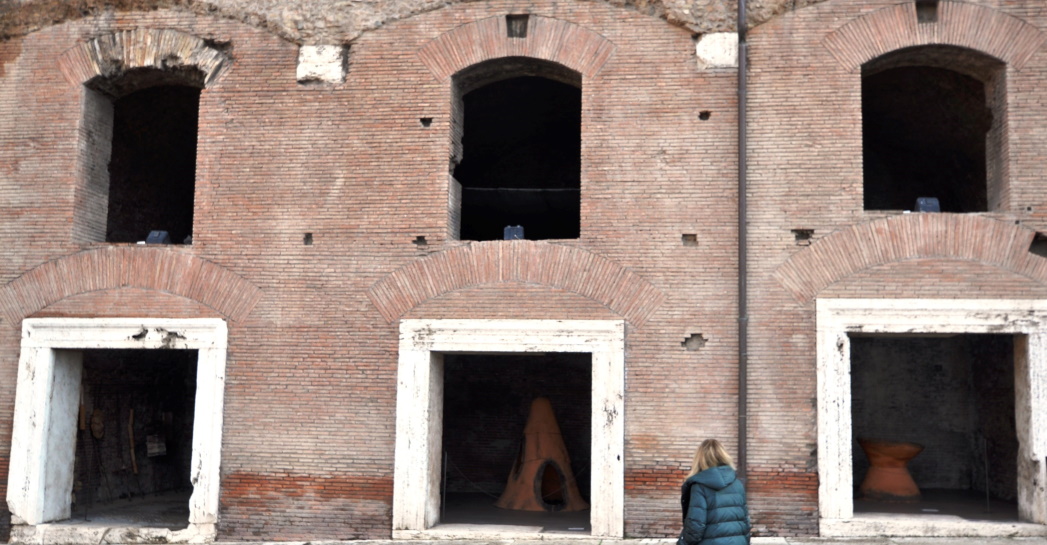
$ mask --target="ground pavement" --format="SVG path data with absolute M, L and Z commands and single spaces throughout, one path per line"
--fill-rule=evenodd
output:
M 867 538 L 815 538 L 811 537 L 797 538 L 763 537 L 752 539 L 752 545 L 1047 545 L 1047 537 L 977 538 L 968 537 L 960 538 L 897 537 Z M 541 540 L 442 540 L 438 541 L 408 540 L 329 541 L 262 543 L 234 543 L 214 545 L 674 545 L 676 540 L 662 539 L 586 539 L 582 538 L 562 539 L 549 538 Z

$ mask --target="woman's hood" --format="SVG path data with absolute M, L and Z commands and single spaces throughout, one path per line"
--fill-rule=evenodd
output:
M 707 469 L 698 473 L 688 480 L 701 484 L 715 490 L 721 490 L 726 487 L 737 479 L 735 470 L 729 466 L 725 465 Z

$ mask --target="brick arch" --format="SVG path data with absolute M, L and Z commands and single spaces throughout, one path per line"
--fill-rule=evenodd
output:
M 437 37 L 424 45 L 417 53 L 420 59 L 439 81 L 444 81 L 457 72 L 484 61 L 506 57 L 530 57 L 554 62 L 576 71 L 588 78 L 594 77 L 615 51 L 615 45 L 604 37 L 583 27 L 563 20 L 533 15 L 529 15 L 527 36 L 523 38 L 508 38 L 506 18 L 502 15 L 479 20 L 460 26 Z
M 603 304 L 637 327 L 642 326 L 665 299 L 666 295 L 639 275 L 613 261 L 579 248 L 534 241 L 510 241 L 476 242 L 431 255 L 400 268 L 373 284 L 368 293 L 369 298 L 386 320 L 391 323 L 419 304 L 432 298 L 466 287 L 507 282 L 517 282 L 544 285 L 573 292 Z
M 44 263 L 28 271 L 0 288 L 0 312 L 6 321 L 14 323 L 64 298 L 95 291 L 125 287 L 148 289 L 178 295 L 198 302 L 234 321 L 241 321 L 250 313 L 261 297 L 261 290 L 241 277 L 218 265 L 190 254 L 158 248 L 143 248 L 132 246 L 116 246 L 80 252 Z
M 187 33 L 172 29 L 139 28 L 107 34 L 93 38 L 65 51 L 57 60 L 61 70 L 69 82 L 77 85 L 85 83 L 97 77 L 113 77 L 129 70 L 141 68 L 170 69 L 194 67 L 203 73 L 204 86 L 209 86 L 230 63 L 231 59 L 225 51 L 204 39 Z
M 839 63 L 850 72 L 856 72 L 867 62 L 890 52 L 905 48 L 926 45 L 950 45 L 976 50 L 1005 62 L 1018 71 L 1047 40 L 1047 35 L 1034 26 L 1018 18 L 987 7 L 964 2 L 945 0 L 939 3 L 937 23 L 918 23 L 914 2 L 904 2 L 874 11 L 850 21 L 826 36 L 822 43 Z
M 776 269 L 773 276 L 801 303 L 809 302 L 824 288 L 855 273 L 875 266 L 912 259 L 930 258 L 974 261 L 1007 270 L 1047 285 L 1047 260 L 1028 251 L 1036 231 L 1009 223 L 977 215 L 935 213 L 893 216 L 853 226 L 831 234 L 792 256 Z

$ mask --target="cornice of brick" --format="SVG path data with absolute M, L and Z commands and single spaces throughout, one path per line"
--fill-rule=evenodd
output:
M 1012 223 L 977 215 L 938 213 L 915 213 L 874 220 L 834 232 L 792 256 L 775 270 L 774 277 L 801 303 L 809 302 L 830 285 L 858 272 L 884 264 L 925 258 L 972 261 L 1004 269 L 1047 285 L 1047 260 L 1028 251 L 1036 232 Z
M 988 7 L 965 2 L 943 1 L 939 4 L 937 22 L 918 23 L 915 3 L 907 2 L 883 8 L 853 19 L 826 36 L 822 43 L 839 63 L 850 72 L 856 72 L 867 62 L 890 52 L 910 47 L 926 45 L 951 45 L 975 50 L 1003 61 L 1016 70 L 1020 70 L 1028 60 L 1047 40 L 1047 35 L 1036 27 L 1018 18 Z
M 531 15 L 529 19 L 527 36 L 523 38 L 508 38 L 506 18 L 502 15 L 475 21 L 458 27 L 441 35 L 422 46 L 417 54 L 438 81 L 444 81 L 457 72 L 484 61 L 507 57 L 529 57 L 554 62 L 576 71 L 588 78 L 594 77 L 614 53 L 616 45 L 597 33 L 573 23 L 553 18 Z
M 261 297 L 261 290 L 241 277 L 218 265 L 187 253 L 161 248 L 129 246 L 115 246 L 83 251 L 41 264 L 0 288 L 0 315 L 12 324 L 64 298 L 94 291 L 130 287 L 154 290 L 188 298 L 215 310 L 230 320 L 241 321 L 250 313 Z
M 598 302 L 614 311 L 634 326 L 641 327 L 666 298 L 665 294 L 639 275 L 608 259 L 582 249 L 538 241 L 507 241 L 476 242 L 431 255 L 402 267 L 372 285 L 368 292 L 369 298 L 386 320 L 391 323 L 425 301 L 456 290 L 479 285 L 517 282 L 543 285 L 573 292 Z

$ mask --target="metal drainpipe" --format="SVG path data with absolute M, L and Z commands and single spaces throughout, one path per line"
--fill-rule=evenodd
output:
M 747 137 L 747 75 L 746 0 L 738 0 L 737 26 L 738 30 L 738 202 L 738 351 L 738 472 L 741 479 L 747 479 L 747 447 L 748 347 L 747 262 Z

